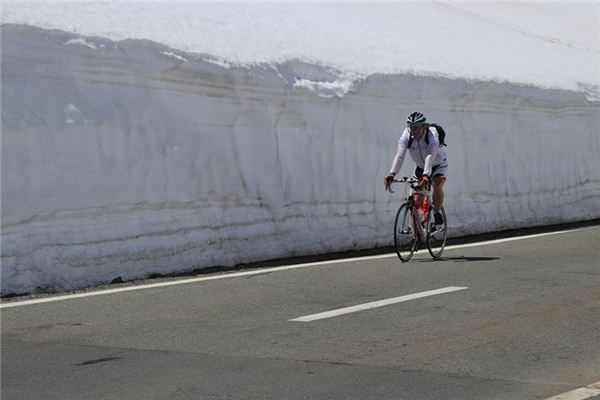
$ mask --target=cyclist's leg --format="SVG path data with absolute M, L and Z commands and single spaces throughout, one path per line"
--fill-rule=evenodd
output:
M 444 193 L 443 188 L 446 182 L 447 167 L 439 167 L 435 172 L 432 181 L 432 185 L 433 191 L 432 198 L 434 207 L 434 212 L 439 212 L 443 205 L 444 197 Z
M 423 199 L 423 196 L 416 194 L 413 196 L 415 205 L 419 208 L 421 207 Z M 423 172 L 423 169 L 419 167 L 416 167 L 414 174 L 414 178 L 420 180 L 422 176 Z
M 446 177 L 440 176 L 436 176 L 433 180 L 433 193 L 432 197 L 433 197 L 434 212 L 439 212 L 443 205 L 444 195 L 443 187 L 446 181 Z

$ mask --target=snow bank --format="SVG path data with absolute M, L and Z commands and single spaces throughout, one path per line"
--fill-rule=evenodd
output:
M 234 66 L 212 56 L 189 53 L 145 40 L 119 41 L 7 24 L 2 29 L 2 293 L 71 289 L 110 281 L 118 275 L 126 279 L 216 265 L 231 265 L 266 259 L 391 245 L 394 213 L 403 196 L 384 193 L 382 179 L 390 165 L 407 114 L 418 108 L 447 129 L 450 167 L 446 206 L 453 236 L 493 230 L 600 217 L 600 137 L 597 133 L 600 103 L 588 100 L 584 93 L 502 83 L 396 74 L 376 74 L 361 78 L 329 68 L 299 61 L 270 65 Z M 408 161 L 402 169 L 407 176 L 413 167 Z
M 137 39 L 154 41 L 183 51 L 216 55 L 238 65 L 271 64 L 282 63 L 295 59 L 332 66 L 340 70 L 361 75 L 410 73 L 420 75 L 532 84 L 543 87 L 600 93 L 600 61 L 600 4 L 592 2 L 443 2 L 437 1 L 403 2 L 222 2 L 153 2 L 137 0 L 75 1 L 38 0 L 33 2 L 21 0 L 3 0 L 1 23 L 25 24 L 77 33 L 86 36 L 100 36 L 115 40 Z

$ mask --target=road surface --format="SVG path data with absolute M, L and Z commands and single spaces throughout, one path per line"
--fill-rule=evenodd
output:
M 165 280 L 154 286 L 126 286 L 116 292 L 84 292 L 77 297 L 47 297 L 2 303 L 1 391 L 3 399 L 451 399 L 549 399 L 600 399 L 600 226 L 594 226 L 551 234 L 447 248 L 443 260 L 433 261 L 423 250 L 405 265 L 391 254 L 196 277 Z

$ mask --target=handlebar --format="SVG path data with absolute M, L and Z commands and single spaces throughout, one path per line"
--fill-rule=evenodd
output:
M 396 179 L 393 180 L 394 183 L 418 183 L 419 181 L 418 179 L 414 178 L 409 178 L 405 176 L 405 177 L 402 178 L 398 180 Z
M 391 182 L 394 183 L 404 183 L 409 184 L 411 188 L 419 193 L 424 194 L 428 192 L 428 190 L 424 189 L 420 184 L 419 180 L 415 178 L 409 178 L 405 176 L 399 180 L 395 179 Z M 391 183 L 386 189 L 391 193 L 395 193 L 391 188 Z

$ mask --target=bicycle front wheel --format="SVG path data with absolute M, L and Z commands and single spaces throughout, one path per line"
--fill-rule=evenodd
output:
M 426 244 L 430 255 L 434 258 L 439 258 L 443 254 L 446 242 L 447 232 L 447 220 L 445 211 L 443 207 L 440 210 L 443 217 L 443 224 L 435 225 L 434 222 L 433 207 L 430 207 L 426 227 Z
M 414 206 L 409 203 L 404 203 L 399 209 L 396 216 L 394 228 L 394 238 L 395 248 L 398 256 L 402 262 L 406 262 L 410 260 L 415 251 L 417 240 L 413 227 L 413 214 Z

